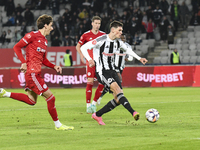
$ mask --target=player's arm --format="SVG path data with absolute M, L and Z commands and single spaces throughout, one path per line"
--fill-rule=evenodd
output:
M 23 56 L 22 53 L 21 49 L 27 45 L 23 40 L 21 40 L 16 44 L 15 45 L 13 48 L 19 59 L 22 63 L 26 63 L 26 61 Z
M 80 48 L 82 53 L 84 57 L 88 60 L 89 64 L 90 67 L 94 67 L 95 66 L 94 59 L 93 61 L 89 54 L 87 50 L 89 49 L 90 50 L 96 47 L 97 46 L 97 42 L 95 38 L 94 40 L 88 42 L 81 46 L 81 48 Z
M 77 42 L 76 49 L 79 54 L 81 58 L 82 63 L 86 63 L 84 61 L 84 57 L 82 53 L 80 47 L 81 49 L 81 45 L 82 44 L 78 43 Z
M 19 59 L 22 63 L 20 69 L 21 71 L 25 73 L 27 69 L 26 61 L 23 56 L 22 53 L 21 49 L 26 46 L 32 41 L 32 38 L 29 32 L 28 34 L 27 34 L 16 44 L 15 45 L 13 48 Z
M 46 56 L 45 54 L 42 64 L 46 66 L 56 70 L 56 72 L 58 72 L 62 73 L 62 68 L 59 66 L 57 66 L 50 62 L 46 57 Z
M 128 45 L 126 44 L 122 42 L 121 43 L 120 47 L 125 51 L 127 52 L 125 53 L 135 58 L 141 62 L 141 63 L 145 64 L 149 61 L 145 58 L 142 58 L 139 56 L 134 52 L 133 52 L 131 47 L 130 46 L 126 46 Z

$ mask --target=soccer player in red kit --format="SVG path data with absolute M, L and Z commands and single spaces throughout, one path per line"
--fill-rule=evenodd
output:
M 47 15 L 42 15 L 37 19 L 37 23 L 38 31 L 33 31 L 27 34 L 14 46 L 14 50 L 21 62 L 22 62 L 20 70 L 25 73 L 25 77 L 26 83 L 25 91 L 27 92 L 27 95 L 22 93 L 18 93 L 8 92 L 1 88 L 0 91 L 0 97 L 9 97 L 14 99 L 20 101 L 24 102 L 30 105 L 34 105 L 36 104 L 38 95 L 44 97 L 47 103 L 47 107 L 50 114 L 55 124 L 55 129 L 58 130 L 72 130 L 75 128 L 72 126 L 66 126 L 60 123 L 57 113 L 55 105 L 55 98 L 51 91 L 48 88 L 41 76 L 41 68 L 42 64 L 48 67 L 55 69 L 57 72 L 62 73 L 62 68 L 51 63 L 49 61 L 46 57 L 47 40 L 45 36 L 50 34 L 50 33 L 53 29 L 52 25 L 53 21 L 52 17 Z M 21 48 L 26 47 L 26 61 L 22 55 Z
M 92 89 L 94 80 L 96 77 L 95 71 L 95 67 L 90 68 L 87 59 L 86 61 L 86 66 L 87 80 L 86 93 L 87 113 L 91 114 L 92 113 L 96 112 L 96 105 L 97 101 L 101 95 L 102 92 L 104 87 L 101 83 L 99 83 L 97 88 L 95 94 L 92 104 L 91 103 Z M 92 29 L 86 32 L 81 36 L 79 41 L 76 47 L 77 50 L 80 55 L 81 59 L 81 60 L 84 64 L 84 57 L 80 49 L 81 46 L 89 41 L 96 39 L 96 38 L 105 34 L 106 33 L 99 30 L 101 23 L 101 18 L 98 16 L 94 16 L 92 19 Z M 94 51 L 90 50 L 88 51 L 91 58 L 93 58 L 93 52 Z

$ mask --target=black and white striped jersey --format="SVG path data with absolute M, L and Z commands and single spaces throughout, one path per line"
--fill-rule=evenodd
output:
M 114 62 L 115 66 L 115 69 L 118 73 L 121 69 L 122 71 L 125 67 L 125 58 L 128 58 L 129 61 L 132 61 L 133 60 L 132 56 L 127 55 L 125 51 L 121 48 L 120 47 L 119 54 L 117 53 L 115 54 L 115 58 Z M 125 41 L 125 43 L 127 46 L 128 47 L 131 49 L 131 46 L 127 43 Z
M 103 70 L 115 70 L 114 64 L 114 60 L 115 54 L 120 54 L 120 49 L 124 50 L 126 53 L 127 54 L 132 56 L 139 60 L 142 58 L 137 55 L 137 54 L 133 52 L 131 48 L 129 47 L 120 39 L 111 40 L 108 35 L 108 34 L 101 36 L 93 40 L 88 42 L 81 46 L 81 50 L 84 56 L 88 61 L 92 59 L 89 55 L 87 51 L 88 50 L 93 49 L 93 54 L 94 58 L 93 58 L 96 63 L 96 70 L 97 72 L 101 72 Z
M 120 49 L 119 54 L 115 54 L 114 65 L 115 65 L 115 69 L 118 73 L 120 70 L 123 70 L 125 66 L 125 57 L 126 55 L 124 51 Z

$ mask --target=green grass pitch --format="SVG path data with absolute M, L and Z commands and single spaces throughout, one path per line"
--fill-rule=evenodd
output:
M 90 114 L 86 114 L 85 93 L 85 88 L 67 89 L 51 89 L 56 98 L 56 106 L 59 118 L 62 123 L 68 125 L 72 125 L 76 128 L 72 131 L 56 131 L 54 128 L 54 124 L 48 112 L 45 100 L 41 97 L 38 98 L 38 103 L 34 106 L 30 106 L 24 103 L 7 98 L 0 98 L 0 150 L 134 150 L 198 150 L 200 146 L 200 88 L 188 87 L 178 87 L 174 88 L 124 88 L 124 94 L 128 99 L 134 109 L 140 113 L 140 120 L 136 122 L 128 111 L 121 105 L 116 108 L 112 111 L 102 116 L 106 126 L 100 126 L 96 121 L 92 119 Z M 159 111 L 160 115 L 158 122 L 154 123 L 147 122 L 145 118 L 145 112 L 151 108 L 155 108 Z M 106 94 L 103 98 L 101 104 L 98 109 L 105 105 L 112 98 L 112 94 Z M 7 89 L 7 91 L 20 92 L 24 92 L 23 89 Z M 96 91 L 93 88 L 93 93 Z

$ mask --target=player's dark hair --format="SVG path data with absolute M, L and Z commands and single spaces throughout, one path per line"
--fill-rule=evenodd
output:
M 114 28 L 123 27 L 123 23 L 122 23 L 118 21 L 114 20 L 114 21 L 110 23 L 110 30 L 113 26 Z
M 96 20 L 100 20 L 101 22 L 101 18 L 98 16 L 93 16 L 92 18 L 92 22 L 94 22 Z
M 53 18 L 51 16 L 44 14 L 45 15 L 41 15 L 37 20 L 37 25 L 38 29 L 42 29 L 46 23 L 48 26 L 52 21 L 53 23 Z

